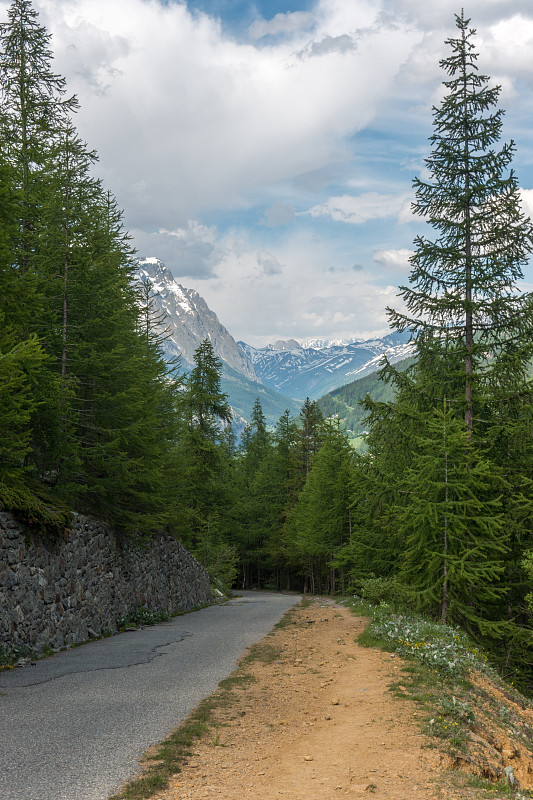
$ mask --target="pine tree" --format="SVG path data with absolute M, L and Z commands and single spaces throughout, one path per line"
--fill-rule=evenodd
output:
M 463 572 L 462 599 L 457 601 L 456 609 L 466 600 L 467 586 L 481 584 L 479 567 L 468 555 L 473 552 L 483 553 L 486 583 L 470 622 L 480 631 L 498 633 L 505 621 L 508 644 L 505 660 L 508 665 L 525 651 L 517 631 L 525 589 L 519 565 L 524 547 L 528 545 L 533 508 L 527 484 L 531 467 L 533 391 L 528 370 L 533 353 L 533 295 L 519 291 L 523 268 L 533 248 L 533 226 L 521 211 L 517 179 L 511 167 L 515 144 L 496 146 L 501 135 L 503 111 L 496 109 L 500 88 L 490 86 L 488 78 L 478 73 L 473 30 L 463 15 L 455 17 L 459 35 L 448 40 L 452 55 L 440 62 L 448 77 L 444 82 L 446 97 L 435 111 L 431 153 L 427 160 L 428 180 L 415 179 L 416 201 L 413 208 L 437 233 L 436 238 L 416 237 L 409 287 L 400 287 L 407 313 L 390 311 L 391 324 L 399 330 L 412 330 L 416 348 L 416 364 L 401 377 L 389 364 L 383 373 L 395 382 L 397 393 L 394 404 L 367 404 L 374 424 L 370 440 L 377 470 L 381 470 L 386 492 L 388 475 L 394 476 L 388 505 L 389 535 L 397 561 L 409 552 L 407 572 L 420 588 L 424 568 L 419 552 L 430 542 L 430 527 L 421 525 L 417 547 L 413 530 L 407 545 L 392 535 L 392 514 L 400 515 L 404 523 L 430 505 L 421 470 L 429 456 L 419 432 L 431 425 L 432 409 L 441 407 L 445 399 L 453 417 L 454 438 L 458 443 L 457 420 L 461 419 L 468 446 L 463 444 L 463 459 L 455 462 L 462 465 L 463 490 L 470 499 L 461 506 L 466 528 L 456 542 L 456 556 Z M 505 541 L 503 551 L 494 546 L 495 530 L 487 523 L 475 524 L 469 509 L 482 521 L 488 521 L 496 499 Z M 486 483 L 480 471 L 507 476 L 503 484 Z M 402 486 L 402 474 L 409 474 L 412 493 Z M 501 594 L 504 565 L 507 584 L 507 598 Z M 469 614 L 465 605 L 459 614 L 465 622 Z M 415 579 L 417 557 L 420 571 Z
M 255 398 L 250 421 L 242 435 L 238 465 L 240 494 L 238 547 L 243 577 L 243 585 L 247 588 L 260 585 L 266 572 L 267 551 L 266 542 L 270 533 L 272 509 L 269 504 L 270 482 L 267 489 L 265 472 L 266 466 L 271 450 L 271 438 L 267 430 L 266 421 L 259 398 Z
M 323 420 L 323 415 L 318 405 L 318 401 L 311 401 L 308 396 L 303 405 L 299 415 L 300 423 L 300 450 L 302 466 L 302 484 L 305 480 L 305 477 L 309 474 L 313 455 L 318 451 L 322 442 L 322 431 L 321 427 Z
M 29 0 L 13 0 L 6 23 L 0 27 L 0 87 L 1 195 L 5 167 L 10 205 L 5 230 L 9 254 L 0 265 L 0 315 L 3 325 L 0 344 L 12 407 L 1 401 L 12 434 L 20 443 L 13 451 L 15 464 L 24 456 L 39 480 L 54 486 L 54 494 L 127 530 L 147 534 L 170 523 L 173 507 L 167 495 L 170 457 L 177 436 L 176 379 L 168 374 L 155 326 L 141 307 L 133 282 L 135 261 L 115 200 L 90 173 L 96 157 L 79 138 L 69 116 L 77 107 L 76 98 L 66 98 L 65 80 L 53 72 L 49 33 L 41 26 Z
M 195 365 L 186 383 L 186 389 L 184 397 L 184 407 L 189 427 L 206 436 L 213 436 L 218 432 L 220 423 L 227 423 L 231 421 L 232 415 L 231 409 L 227 401 L 227 395 L 221 391 L 221 361 L 215 354 L 213 347 L 209 339 L 205 339 L 199 346 L 194 354 L 194 361 Z
M 8 11 L 8 21 L 0 26 L 0 133 L 5 157 L 14 170 L 14 177 L 21 200 L 21 208 L 18 255 L 21 271 L 31 270 L 38 250 L 35 239 L 35 229 L 38 224 L 43 193 L 43 182 L 57 136 L 69 119 L 69 114 L 77 109 L 76 97 L 66 98 L 66 80 L 52 71 L 51 35 L 38 23 L 38 15 L 29 0 L 14 0 Z
M 8 20 L 0 26 L 0 138 L 4 158 L 9 166 L 12 186 L 18 200 L 18 218 L 16 234 L 12 237 L 11 258 L 11 295 L 18 295 L 18 308 L 16 315 L 22 327 L 22 337 L 35 333 L 49 355 L 44 338 L 46 326 L 43 317 L 48 308 L 47 299 L 50 295 L 50 284 L 41 259 L 43 211 L 49 200 L 49 180 L 60 133 L 68 123 L 69 114 L 77 108 L 76 98 L 65 98 L 65 80 L 51 69 L 50 34 L 38 23 L 38 16 L 29 0 L 14 0 L 8 11 Z M 42 362 L 43 370 L 33 386 L 32 441 L 32 456 L 39 452 L 39 474 L 48 478 L 56 472 L 58 451 L 63 450 L 67 454 L 69 449 L 65 440 L 61 442 L 61 413 L 59 409 L 62 393 L 59 377 L 55 372 L 54 358 Z
M 17 296 L 18 274 L 12 263 L 12 249 L 17 227 L 19 207 L 10 177 L 11 171 L 0 156 L 0 420 L 0 506 L 13 504 L 13 490 L 19 490 L 25 485 L 29 472 L 26 460 L 31 445 L 31 419 L 35 409 L 33 390 L 41 372 L 45 356 L 34 334 L 24 335 L 17 307 L 20 303 L 20 296 Z

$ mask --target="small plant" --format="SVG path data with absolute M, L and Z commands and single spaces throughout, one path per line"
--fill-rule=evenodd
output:
M 0 671 L 3 670 L 12 669 L 19 659 L 24 658 L 29 658 L 33 660 L 37 659 L 39 656 L 37 652 L 30 646 L 25 644 L 17 644 L 19 645 L 14 645 L 12 649 L 8 649 L 0 645 Z
M 501 705 L 498 709 L 498 714 L 501 721 L 506 724 L 510 724 L 510 720 L 511 716 L 510 709 L 506 706 Z
M 168 613 L 164 611 L 157 611 L 149 609 L 143 606 L 137 606 L 126 614 L 117 620 L 117 626 L 119 630 L 123 630 L 128 627 L 150 626 L 162 622 L 167 621 L 171 618 Z
M 373 608 L 373 620 L 360 641 L 364 644 L 380 643 L 387 649 L 406 657 L 412 657 L 443 674 L 462 677 L 472 669 L 492 673 L 486 655 L 472 643 L 464 632 L 458 629 L 422 618 L 415 615 L 394 613 L 387 603 L 381 602 L 377 609 Z

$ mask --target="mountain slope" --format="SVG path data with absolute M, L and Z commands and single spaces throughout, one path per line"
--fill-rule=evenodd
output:
M 252 380 L 257 380 L 257 375 L 251 362 L 201 296 L 194 290 L 185 288 L 176 282 L 170 270 L 157 258 L 152 257 L 139 260 L 137 273 L 140 280 L 150 281 L 153 293 L 152 297 L 156 313 L 164 313 L 167 321 L 163 326 L 169 328 L 169 336 L 164 346 L 169 356 L 181 355 L 183 360 L 192 366 L 194 352 L 205 338 L 210 340 L 217 356 L 232 368 L 242 373 Z
M 393 386 L 379 379 L 378 372 L 374 372 L 335 390 L 320 398 L 317 403 L 325 417 L 336 415 L 339 419 L 341 429 L 347 431 L 349 435 L 360 435 L 365 429 L 364 420 L 367 412 L 358 404 L 368 393 L 375 401 L 388 402 L 394 399 L 395 392 Z M 413 362 L 414 358 L 410 357 L 396 363 L 396 368 L 401 371 L 407 369 Z
M 221 384 L 222 390 L 229 395 L 229 402 L 236 413 L 249 423 L 254 402 L 258 398 L 261 403 L 262 409 L 269 427 L 273 427 L 287 408 L 293 416 L 298 416 L 301 404 L 256 381 L 253 381 L 243 374 L 223 363 Z

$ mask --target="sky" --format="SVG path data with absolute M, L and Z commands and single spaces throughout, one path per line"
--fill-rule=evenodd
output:
M 450 52 L 445 40 L 456 35 L 454 14 L 462 9 L 448 0 L 224 0 L 33 0 L 41 22 L 51 32 L 56 71 L 66 77 L 69 92 L 77 94 L 81 106 L 75 120 L 80 136 L 99 153 L 97 172 L 124 212 L 124 223 L 140 256 L 157 256 L 166 263 L 179 283 L 200 293 L 234 337 L 259 347 L 279 339 L 367 338 L 388 332 L 386 306 L 400 308 L 397 286 L 407 283 L 414 236 L 431 230 L 411 213 L 413 177 L 423 175 L 432 127 L 432 106 L 441 100 L 444 74 L 438 62 Z M 513 164 L 522 190 L 524 210 L 533 215 L 533 5 L 530 0 L 471 0 L 465 11 L 476 31 L 479 71 L 501 86 L 500 106 L 506 110 L 502 141 L 515 140 L 517 149 Z M 533 268 L 526 267 L 524 287 L 533 288 Z M 0 21 L 5 20 L 10 2 L 0 0 Z

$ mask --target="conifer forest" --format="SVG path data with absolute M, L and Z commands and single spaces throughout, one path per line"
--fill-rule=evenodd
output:
M 484 645 L 507 675 L 526 676 L 533 663 L 533 296 L 518 287 L 533 248 L 533 226 L 521 210 L 517 178 L 512 169 L 514 143 L 502 143 L 503 110 L 498 107 L 500 89 L 478 72 L 475 30 L 461 14 L 442 63 L 443 98 L 435 109 L 425 177 L 415 179 L 415 212 L 424 221 L 426 234 L 415 239 L 408 285 L 399 288 L 401 310 L 388 309 L 391 328 L 411 332 L 416 356 L 406 371 L 384 362 L 379 378 L 394 388 L 393 401 L 364 400 L 367 434 L 364 454 L 355 453 L 335 418 L 324 419 L 317 402 L 306 401 L 296 419 L 287 411 L 269 431 L 259 400 L 240 440 L 232 433 L 232 409 L 220 387 L 221 363 L 207 339 L 198 347 L 192 372 L 164 358 L 162 327 L 152 308 L 151 287 L 134 282 L 136 258 L 115 197 L 97 178 L 97 155 L 78 135 L 74 122 L 78 103 L 53 67 L 50 37 L 29 0 L 13 0 L 0 39 L 0 507 L 14 512 L 46 536 L 59 535 L 73 509 L 108 520 L 134 547 L 163 531 L 179 538 L 206 567 L 217 586 L 347 594 L 359 592 L 463 628 Z

